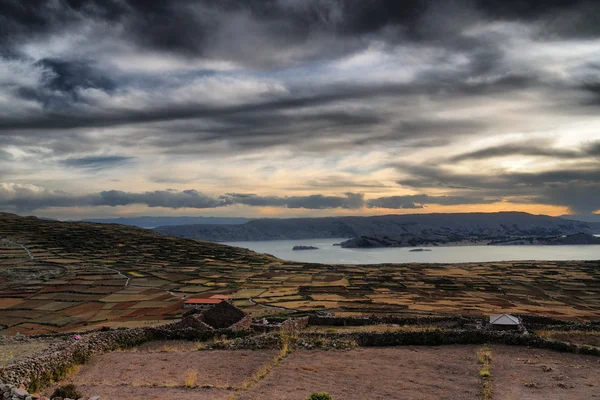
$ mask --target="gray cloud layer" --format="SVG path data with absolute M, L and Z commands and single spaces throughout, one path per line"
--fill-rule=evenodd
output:
M 399 177 L 387 180 L 421 194 L 404 196 L 381 195 L 369 200 L 354 192 L 385 187 L 362 178 L 360 186 L 344 186 L 344 180 L 304 183 L 337 189 L 346 195 L 270 196 L 234 193 L 215 198 L 196 191 L 103 192 L 82 196 L 24 186 L 5 189 L 0 204 L 25 210 L 49 207 L 144 204 L 150 207 L 209 208 L 236 204 L 310 209 L 419 208 L 427 204 L 449 205 L 490 203 L 498 199 L 566 206 L 579 213 L 598 210 L 600 142 L 591 142 L 581 148 L 555 148 L 553 129 L 579 121 L 595 121 L 600 103 L 600 70 L 595 56 L 600 32 L 600 2 L 592 0 L 401 0 L 254 0 L 154 1 L 120 0 L 33 0 L 0 2 L 0 178 L 9 181 L 27 162 L 43 171 L 47 166 L 91 174 L 127 168 L 139 160 L 165 157 L 165 164 L 179 157 L 227 156 L 267 152 L 274 148 L 315 156 L 372 149 L 405 159 L 392 165 Z M 493 168 L 496 158 L 513 156 L 544 159 L 531 169 Z M 463 150 L 461 145 L 484 138 L 501 138 L 490 145 Z M 445 155 L 406 161 L 412 152 L 429 149 Z M 160 177 L 153 181 L 168 185 L 186 182 L 186 177 Z M 507 143 L 506 135 L 519 135 L 524 139 Z M 373 172 L 386 166 L 387 161 L 369 167 Z M 493 159 L 482 172 L 477 163 Z M 28 170 L 12 180 L 23 182 Z M 447 196 L 433 196 L 424 193 L 438 193 L 441 188 Z
M 499 200 L 472 197 L 413 195 L 384 197 L 366 200 L 362 193 L 347 193 L 342 196 L 328 196 L 317 194 L 313 195 L 281 197 L 277 196 L 263 196 L 252 194 L 231 193 L 216 197 L 210 196 L 194 190 L 178 191 L 174 190 L 154 191 L 135 193 L 112 190 L 92 194 L 74 195 L 60 191 L 54 191 L 33 185 L 3 184 L 0 187 L 0 208 L 13 209 L 21 212 L 54 207 L 84 207 L 107 206 L 113 207 L 140 204 L 150 207 L 162 207 L 175 209 L 184 208 L 206 209 L 238 205 L 258 207 L 273 207 L 320 210 L 329 209 L 359 209 L 364 207 L 373 208 L 406 209 L 424 208 L 428 204 L 450 205 L 467 204 L 488 204 Z
M 456 193 L 474 196 L 483 194 L 493 197 L 507 197 L 516 202 L 526 202 L 566 206 L 574 212 L 583 214 L 590 213 L 600 209 L 600 165 L 593 163 L 588 168 L 574 169 L 563 169 L 550 171 L 521 173 L 517 172 L 506 172 L 495 174 L 483 173 L 479 174 L 475 173 L 466 174 L 450 173 L 439 167 L 428 167 L 401 165 L 396 165 L 399 171 L 409 173 L 410 178 L 398 180 L 398 184 L 418 190 L 443 187 L 455 189 Z

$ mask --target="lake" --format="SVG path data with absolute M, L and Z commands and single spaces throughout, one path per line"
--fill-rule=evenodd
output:
M 417 262 L 438 263 L 483 262 L 543 260 L 600 260 L 600 245 L 539 246 L 479 246 L 429 247 L 433 251 L 417 252 L 410 252 L 410 248 L 347 249 L 332 245 L 347 240 L 343 238 L 333 239 L 288 240 L 266 241 L 231 242 L 223 244 L 245 248 L 261 253 L 267 253 L 286 260 L 331 264 L 368 264 Z M 292 248 L 297 245 L 318 247 L 318 250 L 311 250 L 293 251 Z

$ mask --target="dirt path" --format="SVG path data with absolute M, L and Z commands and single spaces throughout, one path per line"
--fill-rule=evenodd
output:
M 35 260 L 35 258 L 29 249 L 25 246 L 24 245 L 17 242 L 11 240 L 7 238 L 2 239 L 2 240 L 12 244 L 18 246 L 22 247 L 27 253 L 30 259 Z
M 118 273 L 118 274 L 126 279 L 124 286 L 125 289 L 129 284 L 131 278 L 127 276 L 118 270 L 112 268 L 106 267 L 105 268 L 105 269 L 110 271 Z
M 252 298 L 249 297 L 248 300 L 251 304 L 255 305 L 269 309 L 272 309 L 282 311 L 297 311 L 297 310 L 289 308 L 280 307 L 276 306 L 272 306 L 259 303 L 255 302 Z

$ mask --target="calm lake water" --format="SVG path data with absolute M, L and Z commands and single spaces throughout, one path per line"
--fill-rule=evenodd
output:
M 345 249 L 332 244 L 341 242 L 347 239 L 332 239 L 289 240 L 267 241 L 233 242 L 223 244 L 250 249 L 260 253 L 267 253 L 286 260 L 332 264 L 370 264 L 420 262 L 438 263 L 482 262 L 539 260 L 600 260 L 600 245 L 546 246 L 467 246 L 445 247 L 431 247 L 432 251 L 418 252 L 409 252 L 410 248 L 354 249 Z M 292 251 L 295 245 L 313 246 L 320 248 L 317 250 Z

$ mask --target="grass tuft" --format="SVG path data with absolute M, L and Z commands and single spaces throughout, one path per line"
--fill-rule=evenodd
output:
M 479 375 L 481 380 L 481 400 L 493 400 L 492 379 L 492 374 L 491 367 L 492 357 L 491 350 L 487 344 L 478 348 L 477 353 L 477 360 L 480 365 Z
M 187 370 L 184 375 L 184 384 L 186 388 L 193 388 L 197 386 L 198 378 L 198 374 L 196 370 Z

